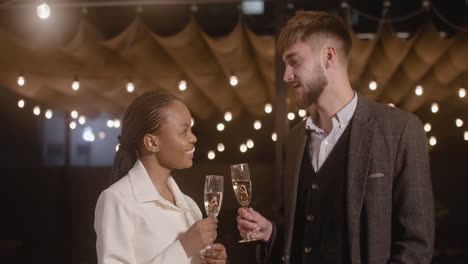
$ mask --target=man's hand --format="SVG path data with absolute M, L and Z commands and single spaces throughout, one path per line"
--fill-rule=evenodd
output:
M 244 238 L 247 238 L 247 233 L 252 231 L 252 237 L 258 240 L 261 240 L 265 242 L 269 241 L 272 231 L 272 223 L 262 216 L 262 215 L 251 208 L 246 209 L 242 208 L 238 208 L 238 216 L 237 218 L 238 226 L 237 226 L 241 236 Z

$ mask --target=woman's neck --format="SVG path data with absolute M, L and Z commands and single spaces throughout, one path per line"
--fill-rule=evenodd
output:
M 140 156 L 140 160 L 144 166 L 153 184 L 162 197 L 171 202 L 175 205 L 175 201 L 172 193 L 168 185 L 169 178 L 171 170 L 160 165 L 156 158 L 152 154 L 147 156 Z

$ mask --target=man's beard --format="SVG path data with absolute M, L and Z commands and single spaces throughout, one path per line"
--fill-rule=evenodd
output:
M 297 106 L 301 109 L 307 109 L 310 105 L 315 104 L 325 88 L 328 84 L 328 81 L 325 76 L 322 69 L 318 68 L 320 69 L 319 75 L 313 80 L 310 80 L 304 83 L 303 88 L 305 92 L 301 95 L 296 94 L 296 100 Z

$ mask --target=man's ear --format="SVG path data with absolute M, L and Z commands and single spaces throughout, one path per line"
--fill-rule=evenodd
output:
M 333 64 L 336 57 L 336 50 L 334 47 L 330 46 L 327 46 L 322 50 L 323 54 L 323 64 L 326 69 L 330 68 L 332 64 Z
M 159 138 L 155 135 L 149 134 L 145 134 L 144 139 L 143 137 L 143 142 L 146 150 L 155 153 L 159 151 Z

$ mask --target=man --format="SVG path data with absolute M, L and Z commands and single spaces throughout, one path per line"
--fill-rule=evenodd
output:
M 412 114 L 385 105 L 370 101 L 352 90 L 347 74 L 348 59 L 351 48 L 351 39 L 346 27 L 338 17 L 323 12 L 299 11 L 285 26 L 278 39 L 278 51 L 286 65 L 284 80 L 294 91 L 299 108 L 315 107 L 308 119 L 291 129 L 287 144 L 283 193 L 282 218 L 275 222 L 268 220 L 252 209 L 239 209 L 238 226 L 241 236 L 246 237 L 248 231 L 254 231 L 254 236 L 261 241 L 257 249 L 259 260 L 264 263 L 367 263 L 372 264 L 395 263 L 430 263 L 433 249 L 434 229 L 433 200 L 426 137 L 419 119 Z

